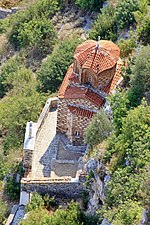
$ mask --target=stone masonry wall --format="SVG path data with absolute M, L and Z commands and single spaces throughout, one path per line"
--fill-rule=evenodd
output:
M 19 9 L 18 7 L 14 7 L 10 9 L 5 9 L 0 7 L 0 19 L 3 19 L 7 17 L 7 16 L 17 12 Z
M 73 115 L 72 124 L 72 142 L 76 145 L 82 145 L 83 143 L 83 139 L 84 129 L 87 127 L 91 120 L 91 118 L 79 116 Z M 76 132 L 80 132 L 80 134 L 77 138 L 76 133 Z
M 66 133 L 68 128 L 67 127 L 67 114 L 70 112 L 67 106 L 69 104 L 74 104 L 79 106 L 80 105 L 81 107 L 85 107 L 87 109 L 98 110 L 98 107 L 93 104 L 90 102 L 83 99 L 59 99 L 58 102 L 58 106 L 57 123 L 57 132 Z M 79 124 L 81 123 L 79 122 L 78 122 Z M 77 119 L 76 120 L 77 122 Z
M 24 149 L 24 155 L 23 164 L 25 172 L 25 177 L 26 175 L 27 174 L 31 171 L 32 165 L 33 151 L 33 150 Z
M 81 197 L 84 190 L 86 190 L 82 183 L 81 182 L 77 183 L 72 182 L 60 183 L 52 183 L 46 182 L 40 183 L 35 183 L 31 181 L 29 182 L 31 183 L 21 183 L 21 191 L 25 191 L 30 193 L 31 192 L 37 192 L 40 194 L 48 194 L 51 196 L 56 196 L 56 198 L 75 199 Z

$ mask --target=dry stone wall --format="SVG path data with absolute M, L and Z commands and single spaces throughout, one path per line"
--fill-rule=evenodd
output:
M 19 9 L 20 8 L 16 7 L 9 9 L 5 9 L 0 7 L 0 19 L 4 19 L 5 18 L 9 15 L 16 13 Z
M 21 191 L 25 191 L 30 193 L 31 192 L 37 192 L 40 194 L 48 194 L 51 196 L 55 196 L 58 198 L 75 199 L 81 197 L 84 190 L 86 190 L 82 182 L 64 182 L 54 183 L 56 182 L 51 183 L 44 181 L 46 182 L 32 182 L 32 179 L 29 183 L 27 182 L 22 182 L 21 185 Z

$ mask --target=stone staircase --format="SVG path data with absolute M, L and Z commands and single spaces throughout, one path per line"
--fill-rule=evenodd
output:
M 65 149 L 72 152 L 81 153 L 85 153 L 87 146 L 86 145 L 78 146 L 73 146 L 70 142 L 68 138 L 63 134 L 59 134 L 59 137 L 62 144 Z

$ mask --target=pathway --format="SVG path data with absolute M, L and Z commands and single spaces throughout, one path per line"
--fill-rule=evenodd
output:
M 50 177 L 51 167 L 50 163 L 52 158 L 56 158 L 58 141 L 58 137 L 54 135 L 56 134 L 56 132 L 57 114 L 57 110 L 55 110 L 50 112 L 49 112 L 47 117 L 44 122 L 39 132 L 36 140 L 34 153 L 33 157 L 32 172 L 32 178 L 35 178 Z

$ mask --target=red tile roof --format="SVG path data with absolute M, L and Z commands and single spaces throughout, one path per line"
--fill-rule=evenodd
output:
M 91 68 L 97 74 L 98 74 L 107 69 L 114 67 L 117 62 L 119 58 L 120 52 L 120 50 L 113 42 L 109 41 L 100 41 L 98 46 L 98 42 L 91 40 L 89 40 L 85 42 L 77 47 L 74 56 L 75 58 L 78 62 L 82 68 Z
M 117 69 L 115 73 L 115 74 L 109 83 L 109 84 L 98 89 L 101 91 L 106 93 L 107 94 L 113 93 L 112 92 L 116 87 L 118 82 L 121 78 L 121 68 L 123 65 L 123 63 L 120 59 L 117 64 Z
M 79 83 L 79 78 L 73 71 L 69 78 L 69 80 L 70 82 L 76 84 L 74 83 Z
M 73 68 L 74 64 L 70 64 L 72 65 L 69 67 L 58 93 L 58 98 L 75 99 L 83 99 L 87 100 L 91 102 L 95 105 L 99 107 L 104 103 L 104 99 L 102 98 L 100 94 L 85 86 L 81 86 L 80 84 L 79 77 L 74 73 Z M 100 41 L 100 45 L 104 45 L 103 46 L 108 48 L 111 53 L 109 55 L 107 50 L 104 50 L 104 52 L 100 52 L 94 59 L 93 66 L 94 69 L 97 70 L 96 69 L 100 71 L 106 67 L 107 67 L 107 69 L 112 66 L 116 63 L 116 59 L 118 59 L 120 52 L 119 48 L 116 45 L 109 41 Z M 80 59 L 84 61 L 83 58 L 85 57 L 86 59 L 87 60 L 83 66 L 91 66 L 90 55 L 94 57 L 95 47 L 95 46 L 97 42 L 91 40 L 85 42 L 81 45 L 78 46 L 75 52 L 75 55 L 80 55 Z M 111 93 L 115 88 L 118 82 L 121 77 L 121 70 L 122 62 L 121 60 L 117 60 L 117 69 L 115 74 L 108 84 L 98 89 L 103 92 L 107 94 Z M 91 54 L 88 53 L 89 49 Z M 87 54 L 86 58 L 85 56 Z
M 64 94 L 64 98 L 69 99 L 84 99 L 91 102 L 95 105 L 99 107 L 104 103 L 104 99 L 100 96 L 101 95 L 97 93 L 86 87 L 82 87 L 72 86 L 71 85 L 67 87 L 65 92 Z
M 70 83 L 69 78 L 70 78 L 72 73 L 73 73 L 73 65 L 72 63 L 69 67 L 67 72 L 60 87 L 58 92 L 58 96 L 59 98 L 64 97 L 65 91 L 69 84 Z
M 68 109 L 69 109 L 71 113 L 77 116 L 88 117 L 88 118 L 92 118 L 95 113 L 95 112 L 85 109 L 83 109 L 83 108 L 70 105 L 68 105 Z

